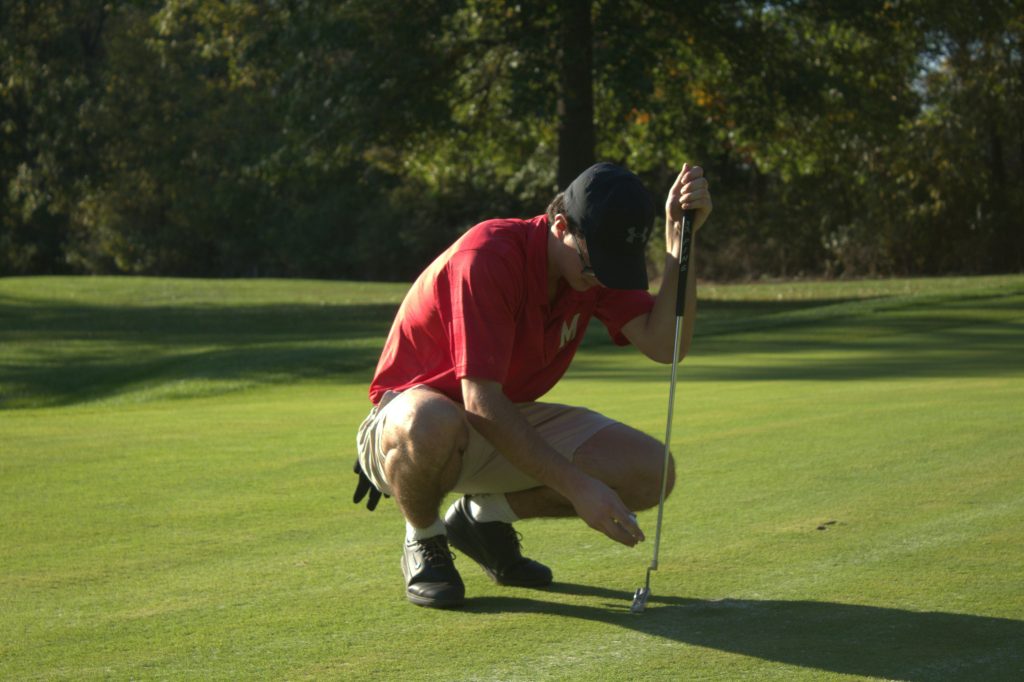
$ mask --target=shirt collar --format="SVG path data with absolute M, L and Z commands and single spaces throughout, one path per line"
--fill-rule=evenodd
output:
M 531 305 L 548 305 L 548 220 L 546 215 L 540 215 L 529 221 L 530 225 L 527 243 L 527 299 Z

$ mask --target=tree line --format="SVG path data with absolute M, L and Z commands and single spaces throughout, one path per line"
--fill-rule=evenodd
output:
M 712 184 L 716 210 L 701 243 L 701 276 L 722 280 L 763 277 L 870 276 L 1005 272 L 1024 270 L 1024 8 L 1015 0 L 950 3 L 943 0 L 778 1 L 562 0 L 547 2 L 480 0 L 265 0 L 252 3 L 223 0 L 0 0 L 0 274 L 119 273 L 196 276 L 286 276 L 407 280 L 466 227 L 488 217 L 539 215 L 555 192 L 596 159 L 630 166 L 662 197 L 683 159 L 703 165 Z

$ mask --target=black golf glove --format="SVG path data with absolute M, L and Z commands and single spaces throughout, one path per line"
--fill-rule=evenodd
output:
M 359 504 L 364 496 L 368 496 L 366 506 L 369 511 L 374 511 L 381 497 L 391 497 L 382 493 L 370 480 L 365 474 L 362 469 L 357 458 L 354 465 L 353 470 L 358 477 L 357 487 L 353 496 L 353 503 Z

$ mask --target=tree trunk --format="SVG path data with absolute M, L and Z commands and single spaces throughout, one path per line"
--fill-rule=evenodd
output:
M 559 188 L 564 189 L 581 172 L 594 163 L 595 147 L 593 83 L 593 61 L 591 0 L 559 0 L 561 57 L 560 64 L 560 95 L 558 105 L 558 170 L 557 177 Z

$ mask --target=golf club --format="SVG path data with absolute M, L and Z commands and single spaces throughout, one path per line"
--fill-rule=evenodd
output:
M 671 436 L 679 353 L 682 333 L 683 313 L 686 298 L 687 278 L 689 266 L 693 211 L 685 211 L 683 217 L 679 263 L 679 271 L 676 298 L 676 319 L 674 345 L 672 361 L 667 422 L 665 440 L 665 447 L 662 480 L 655 535 L 655 540 L 652 561 L 647 570 L 645 586 L 639 588 L 635 591 L 630 611 L 634 613 L 643 613 L 650 595 L 650 586 L 651 572 L 658 569 L 658 559 L 670 453 L 670 442 Z

